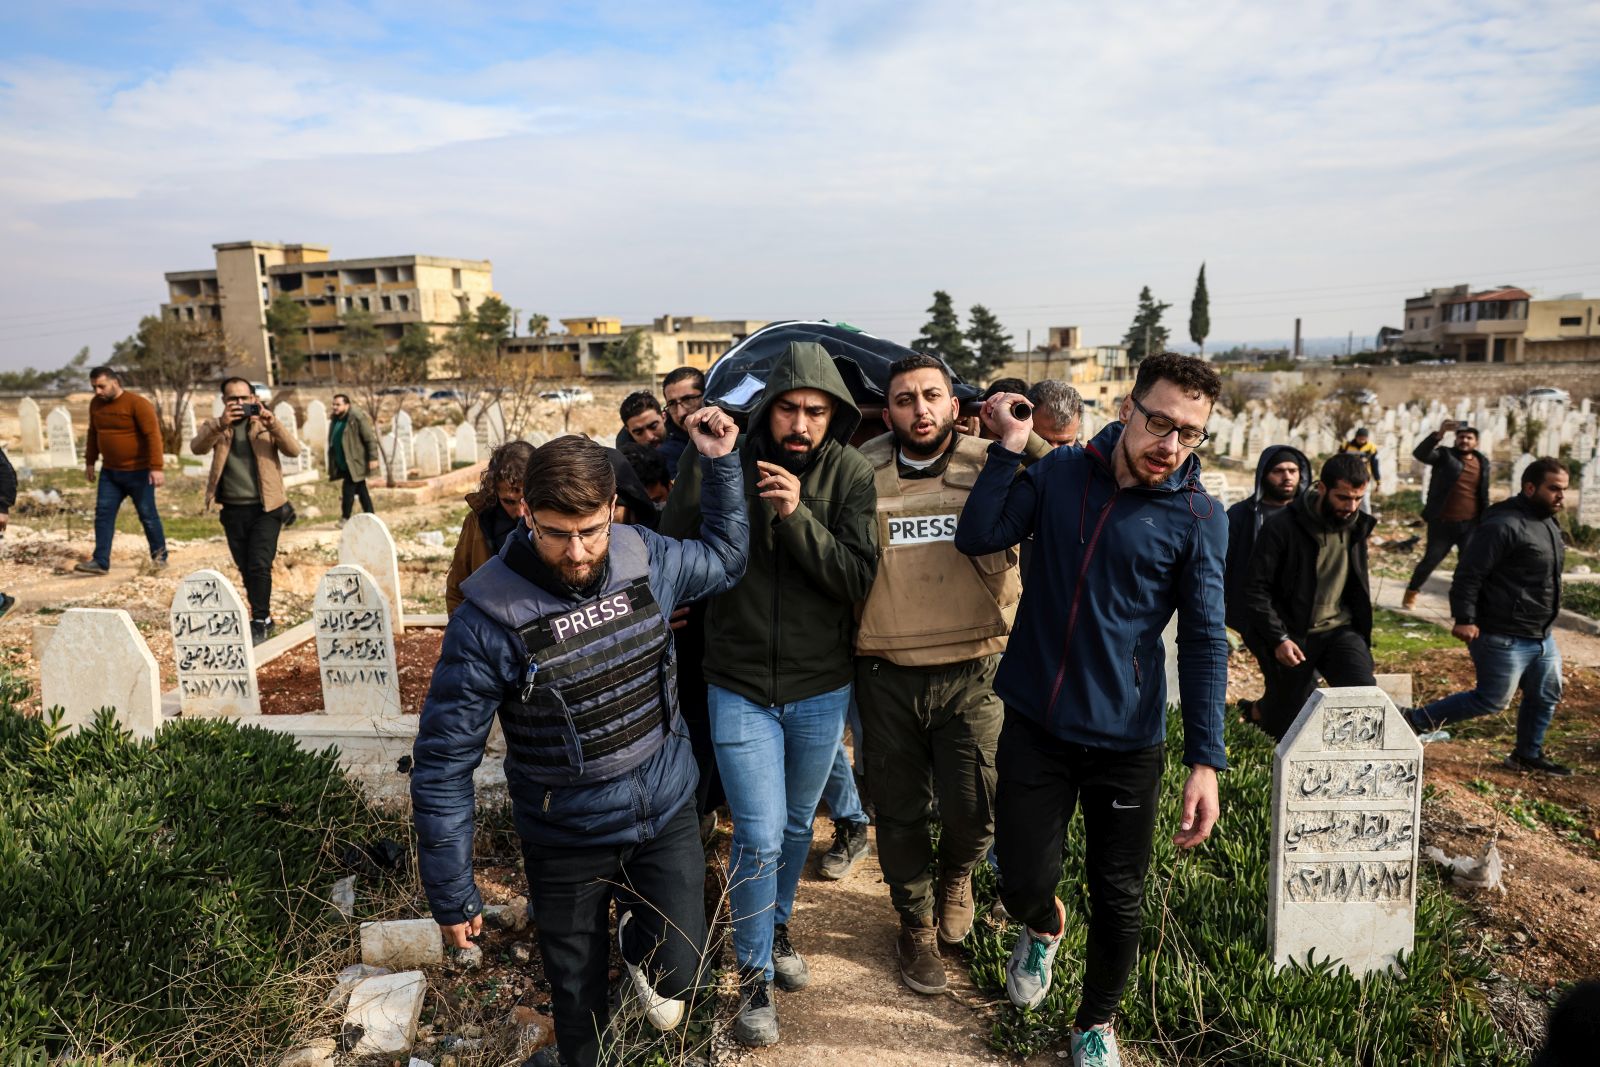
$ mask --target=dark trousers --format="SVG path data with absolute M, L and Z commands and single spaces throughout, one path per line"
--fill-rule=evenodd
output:
M 1247 646 L 1257 659 L 1264 676 L 1265 692 L 1258 705 L 1261 728 L 1275 739 L 1281 740 L 1300 713 L 1306 701 L 1316 687 L 1318 673 L 1333 687 L 1376 685 L 1370 645 L 1351 627 L 1340 627 L 1324 633 L 1294 639 L 1307 658 L 1296 667 L 1286 667 L 1276 660 L 1275 648 L 1264 647 L 1253 641 L 1247 641 Z
M 1151 857 L 1165 745 L 1124 752 L 1085 747 L 1058 739 L 1015 710 L 1007 707 L 997 749 L 996 848 L 1004 876 L 1000 891 L 1006 910 L 1040 933 L 1060 932 L 1054 903 L 1063 874 L 1062 859 L 1066 828 L 1076 807 L 1083 812 L 1086 869 L 1069 875 L 1087 882 L 1090 905 L 1083 992 L 1075 1023 L 1083 1029 L 1112 1019 L 1137 957 L 1144 887 Z
M 1407 585 L 1408 591 L 1419 591 L 1435 569 L 1453 549 L 1464 548 L 1467 540 L 1477 525 L 1477 519 L 1455 522 L 1430 521 L 1427 526 L 1427 538 L 1423 556 L 1417 565 Z
M 594 1067 L 601 1052 L 601 1037 L 607 1026 L 607 984 L 610 947 L 609 906 L 614 896 L 619 916 L 632 910 L 622 954 L 627 960 L 644 967 L 659 995 L 678 999 L 703 986 L 702 974 L 707 962 L 704 898 L 705 864 L 693 803 L 687 801 L 654 839 L 633 845 L 586 848 L 550 848 L 523 841 L 523 853 L 546 976 L 550 984 L 556 1037 L 561 1055 L 571 1067 Z
M 993 839 L 996 750 L 1004 711 L 992 688 L 999 655 L 939 668 L 906 668 L 873 656 L 858 659 L 856 690 L 862 720 L 865 761 L 874 792 L 879 860 L 893 903 L 903 922 L 915 924 L 932 919 L 936 905 L 934 858 L 930 829 L 936 801 L 941 824 L 939 874 L 962 876 L 986 856 Z
M 343 519 L 350 519 L 355 499 L 359 498 L 364 512 L 371 514 L 374 510 L 367 484 L 365 480 L 354 480 L 347 473 L 342 477 L 341 496 L 341 510 Z
M 246 505 L 222 505 L 220 517 L 232 558 L 244 584 L 252 621 L 263 621 L 271 618 L 272 569 L 282 525 L 278 511 L 267 512 L 258 503 Z
M 98 480 L 94 522 L 95 539 L 94 562 L 109 569 L 117 514 L 124 499 L 132 498 L 153 560 L 165 560 L 167 552 L 163 528 L 155 497 L 155 487 L 150 484 L 149 470 L 131 471 L 101 469 Z

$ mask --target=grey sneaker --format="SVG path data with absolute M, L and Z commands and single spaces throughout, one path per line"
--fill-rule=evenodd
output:
M 684 1000 L 667 998 L 657 993 L 643 967 L 629 961 L 623 948 L 624 930 L 633 917 L 630 910 L 619 919 L 617 931 L 618 947 L 640 1001 L 644 1008 L 645 1017 L 656 1030 L 665 1032 L 675 1029 L 684 1018 L 686 1007 Z
M 1040 934 L 1025 926 L 1019 935 L 1015 946 L 1006 964 L 1006 988 L 1009 999 L 1018 1007 L 1032 1009 L 1042 1003 L 1051 986 L 1053 965 L 1064 931 L 1064 907 L 1058 898 L 1054 901 L 1062 933 L 1052 936 Z
M 779 1038 L 777 1013 L 771 999 L 770 985 L 761 971 L 751 970 L 740 975 L 741 1003 L 732 1028 L 732 1034 L 739 1043 L 747 1047 L 762 1047 L 776 1044 Z
M 791 945 L 787 924 L 775 924 L 772 951 L 772 963 L 774 971 L 774 980 L 778 988 L 786 992 L 798 991 L 809 984 L 809 970 L 804 960 Z
M 1073 1067 L 1123 1067 L 1118 1046 L 1110 1023 L 1095 1025 L 1086 1031 L 1073 1028 L 1071 1039 L 1071 1055 Z
M 868 853 L 868 824 L 845 821 L 835 822 L 834 843 L 820 860 L 818 870 L 821 877 L 830 880 L 840 880 L 846 877 Z
M 75 565 L 74 570 L 77 573 L 103 576 L 109 573 L 109 568 L 101 565 L 97 562 L 91 559 L 80 561 Z

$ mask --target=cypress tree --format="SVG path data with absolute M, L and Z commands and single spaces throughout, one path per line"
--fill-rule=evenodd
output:
M 1189 327 L 1190 338 L 1198 347 L 1203 358 L 1204 352 L 1204 344 L 1210 328 L 1209 317 L 1209 300 L 1205 272 L 1204 261 L 1200 267 L 1192 300 Z

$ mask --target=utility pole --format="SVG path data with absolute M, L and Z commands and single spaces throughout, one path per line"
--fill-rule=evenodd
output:
M 1025 331 L 1026 340 L 1025 361 L 1025 373 L 1030 386 L 1033 382 L 1031 367 L 1032 357 L 1031 328 Z
M 1293 350 L 1293 357 L 1297 359 L 1301 357 L 1302 353 L 1302 325 L 1301 320 L 1298 316 L 1295 320 Z

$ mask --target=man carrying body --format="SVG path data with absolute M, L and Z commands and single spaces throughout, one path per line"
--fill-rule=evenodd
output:
M 1334 687 L 1375 685 L 1371 650 L 1372 608 L 1368 578 L 1368 540 L 1376 520 L 1359 509 L 1370 482 L 1361 456 L 1341 452 L 1329 458 L 1315 487 L 1262 525 L 1247 565 L 1242 610 L 1242 636 L 1264 673 L 1265 693 L 1250 718 L 1275 739 L 1282 739 L 1316 685 L 1318 672 Z
M 1475 428 L 1446 420 L 1438 432 L 1430 434 L 1419 443 L 1413 453 L 1415 459 L 1433 468 L 1422 516 L 1427 524 L 1427 540 L 1425 550 L 1407 585 L 1401 607 L 1412 609 L 1427 579 L 1453 548 L 1465 549 L 1466 543 L 1488 506 L 1490 460 L 1477 449 L 1479 435 Z M 1440 444 L 1443 435 L 1453 430 L 1455 435 L 1452 447 L 1447 449 Z
M 683 366 L 670 371 L 663 380 L 664 411 L 668 420 L 667 435 L 657 448 L 670 476 L 674 476 L 682 456 L 689 446 L 689 439 L 685 424 L 686 419 L 702 406 L 705 387 L 704 375 L 698 368 Z
M 118 372 L 105 366 L 92 369 L 90 378 L 95 394 L 90 406 L 86 448 L 86 480 L 96 482 L 95 462 L 101 459 L 94 522 L 95 548 L 92 557 L 75 565 L 75 572 L 99 575 L 108 574 L 117 515 L 124 499 L 132 498 L 146 538 L 151 558 L 159 569 L 168 564 L 164 532 L 154 492 L 164 484 L 164 453 L 162 433 L 155 407 L 147 398 L 124 389 Z
M 798 882 L 812 842 L 813 818 L 841 740 L 853 676 L 854 605 L 868 595 L 876 568 L 877 550 L 872 466 L 848 442 L 861 417 L 827 350 L 815 342 L 792 342 L 768 372 L 765 390 L 751 412 L 742 452 L 751 535 L 750 562 L 742 582 L 709 604 L 705 661 L 712 737 L 734 827 L 729 885 L 742 1003 L 732 1031 L 737 1041 L 754 1047 L 778 1041 L 778 1025 L 769 985 L 795 991 L 810 981 L 805 962 L 790 943 L 788 926 Z M 662 531 L 687 537 L 699 527 L 700 476 L 683 467 L 663 515 Z
M 1070 446 L 1077 443 L 1082 424 L 1083 401 L 1077 390 L 1069 384 L 1054 379 L 1044 379 L 1033 384 L 1026 392 L 1027 401 L 1033 406 L 1032 420 L 1034 431 L 1052 447 Z
M 667 424 L 664 420 L 660 404 L 651 392 L 641 390 L 630 394 L 621 402 L 619 413 L 623 424 L 617 435 L 615 443 L 619 449 L 624 443 L 630 442 L 649 448 L 658 448 L 666 438 Z
M 877 576 L 863 607 L 857 638 L 856 684 L 865 738 L 865 756 L 877 812 L 879 861 L 901 924 L 897 958 L 902 982 L 920 994 L 943 994 L 947 982 L 938 944 L 963 942 L 973 923 L 971 870 L 988 852 L 993 836 L 994 755 L 1004 713 L 992 686 L 1021 592 L 1017 553 L 1009 548 L 974 560 L 956 552 L 953 539 L 957 520 L 989 449 L 983 440 L 953 432 L 959 409 L 947 368 L 938 359 L 919 353 L 891 365 L 883 418 L 890 431 L 861 447 L 875 470 L 881 551 Z M 936 870 L 929 827 L 936 796 L 942 829 Z
M 1477 687 L 1411 710 L 1407 717 L 1419 732 L 1428 732 L 1462 720 L 1506 710 L 1515 691 L 1522 692 L 1515 749 L 1504 761 L 1509 769 L 1565 776 L 1573 772 L 1543 755 L 1543 741 L 1562 693 L 1561 657 L 1551 630 L 1560 609 L 1565 548 L 1556 516 L 1563 508 L 1569 475 L 1557 459 L 1541 458 L 1524 469 L 1520 493 L 1489 508 L 1462 553 L 1450 592 L 1454 636 L 1467 643 L 1477 672 Z
M 737 582 L 745 564 L 748 536 L 732 420 L 713 407 L 694 418 L 712 431 L 695 437 L 705 484 L 703 542 L 679 542 L 609 521 L 616 494 L 607 450 L 582 437 L 563 436 L 536 450 L 523 477 L 525 526 L 508 537 L 499 555 L 461 583 L 464 602 L 451 618 L 419 724 L 411 783 L 423 884 L 447 944 L 463 948 L 482 928 L 482 901 L 472 878 L 474 774 L 497 711 L 507 740 L 505 767 L 548 979 L 561 1060 L 572 1067 L 594 1067 L 606 1021 L 609 905 L 616 887 L 619 948 L 653 1025 L 667 1030 L 683 1019 L 685 997 L 699 985 L 705 947 L 704 858 L 693 807 L 695 765 L 677 708 L 668 616 L 679 601 L 720 592 Z
M 341 514 L 344 521 L 351 517 L 355 500 L 359 497 L 364 512 L 370 513 L 374 510 L 366 481 L 367 476 L 378 469 L 379 445 L 371 419 L 364 410 L 353 407 L 348 396 L 343 393 L 332 396 L 327 455 L 330 481 L 341 481 Z
M 1228 652 L 1222 616 L 1226 518 L 1200 486 L 1200 463 L 1191 453 L 1208 438 L 1203 428 L 1221 387 L 1215 371 L 1201 359 L 1165 353 L 1141 360 L 1133 390 L 1121 403 L 1118 417 L 1083 448 L 1058 448 L 1017 476 L 1029 427 L 1009 410 L 1019 395 L 998 395 L 984 404 L 983 419 L 998 435 L 958 522 L 955 547 L 974 557 L 1002 551 L 1034 532 L 1036 548 L 1017 618 L 994 684 L 1006 711 L 997 751 L 996 841 L 1005 909 L 1026 925 L 1006 966 L 1008 996 L 1019 1006 L 1036 1007 L 1047 995 L 1066 910 L 1055 894 L 1066 827 L 1075 806 L 1083 807 L 1090 911 L 1084 990 L 1070 1044 L 1075 1067 L 1121 1064 L 1111 1022 L 1137 955 L 1144 884 L 1151 853 L 1164 757 L 1166 695 L 1162 629 L 1177 610 L 1184 760 L 1191 769 L 1183 790 L 1178 847 L 1191 848 L 1207 839 L 1218 815 L 1216 772 L 1226 766 L 1222 735 Z

